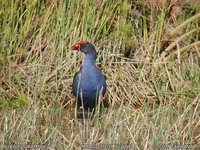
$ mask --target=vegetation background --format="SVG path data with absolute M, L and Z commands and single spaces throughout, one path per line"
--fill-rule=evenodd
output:
M 48 149 L 76 149 L 87 148 L 88 144 L 94 148 L 110 148 L 148 149 L 178 146 L 189 146 L 194 149 L 200 146 L 200 108 L 200 7 L 200 0 L 112 0 L 27 0 L 1 0 L 0 5 L 0 131 L 0 147 L 6 148 L 6 144 L 48 144 Z M 74 119 L 74 98 L 71 93 L 71 86 L 74 73 L 80 68 L 83 55 L 79 53 L 73 53 L 69 52 L 69 46 L 81 40 L 87 40 L 94 43 L 99 53 L 97 63 L 107 77 L 108 90 L 107 95 L 110 107 L 92 120 L 82 123 Z

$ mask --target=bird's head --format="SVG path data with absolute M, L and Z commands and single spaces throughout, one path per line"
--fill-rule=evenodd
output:
M 83 41 L 79 42 L 70 47 L 70 50 L 79 50 L 80 52 L 80 50 L 86 55 L 91 55 L 96 57 L 97 54 L 94 46 L 90 43 L 86 41 Z

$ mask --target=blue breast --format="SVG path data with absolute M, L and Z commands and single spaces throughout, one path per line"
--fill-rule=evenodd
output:
M 100 93 L 103 97 L 105 95 L 106 89 L 106 79 L 105 77 L 99 69 L 95 66 L 88 66 L 87 64 L 87 67 L 84 67 L 83 65 L 82 69 L 75 74 L 73 84 L 73 95 L 77 97 L 78 103 L 77 101 L 78 106 L 82 106 L 82 102 L 85 108 L 94 108 L 98 102 L 100 100 L 98 100 Z

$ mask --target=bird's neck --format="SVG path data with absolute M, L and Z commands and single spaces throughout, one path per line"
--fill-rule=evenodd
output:
M 84 61 L 83 64 L 83 68 L 87 67 L 88 68 L 93 67 L 91 66 L 95 66 L 96 58 L 96 56 L 90 55 L 85 55 Z

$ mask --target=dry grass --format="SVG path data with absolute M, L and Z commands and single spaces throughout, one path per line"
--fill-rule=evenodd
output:
M 156 5 L 153 1 L 149 1 L 150 5 L 138 1 L 132 2 L 119 0 L 115 2 L 95 1 L 55 1 L 47 0 L 41 2 L 37 1 L 3 1 L 0 6 L 1 17 L 0 22 L 1 30 L 0 35 L 1 39 L 0 48 L 0 66 L 1 70 L 0 79 L 0 147 L 6 148 L 7 144 L 18 144 L 13 146 L 23 146 L 19 144 L 37 144 L 38 148 L 47 147 L 53 149 L 80 149 L 89 146 L 95 148 L 148 149 L 178 146 L 186 146 L 195 149 L 200 142 L 200 93 L 200 73 L 199 60 L 200 56 L 199 31 L 199 7 L 187 6 L 180 16 L 173 15 L 172 7 L 177 5 L 175 0 L 165 5 L 165 1 L 159 1 L 161 5 Z M 94 43 L 99 53 L 97 63 L 107 77 L 108 90 L 107 95 L 108 99 L 111 104 L 109 108 L 101 110 L 100 114 L 96 113 L 96 117 L 92 120 L 80 122 L 74 118 L 74 98 L 71 93 L 71 86 L 74 73 L 79 69 L 83 55 L 79 53 L 69 53 L 69 46 L 80 40 L 87 40 Z

